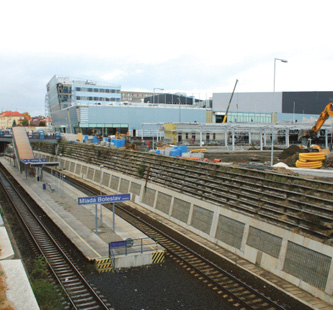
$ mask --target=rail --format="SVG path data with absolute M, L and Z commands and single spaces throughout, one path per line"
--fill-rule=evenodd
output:
M 0 166 L 0 181 L 5 191 L 8 198 L 14 207 L 21 221 L 47 263 L 54 277 L 62 288 L 68 299 L 73 309 L 109 309 L 109 305 L 104 302 L 85 279 L 61 247 L 49 232 L 37 214 L 32 209 L 33 202 L 28 202 L 19 190 L 19 186 L 15 186 L 8 176 L 9 172 L 2 166 Z

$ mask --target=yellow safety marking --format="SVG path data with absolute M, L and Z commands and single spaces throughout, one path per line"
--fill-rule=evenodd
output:
M 108 272 L 113 271 L 113 266 L 112 262 L 110 258 L 105 258 L 107 259 L 96 259 L 95 261 L 95 265 L 96 269 L 99 273 L 104 272 Z
M 160 252 L 155 251 L 157 252 L 152 253 L 152 263 L 154 264 L 159 263 L 163 263 L 165 258 L 165 252 L 163 251 L 158 251 Z

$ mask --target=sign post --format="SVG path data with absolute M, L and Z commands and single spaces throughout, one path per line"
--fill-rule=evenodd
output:
M 95 204 L 95 231 L 98 236 L 98 217 L 97 213 L 98 215 L 97 204 Z
M 78 200 L 78 205 L 93 204 L 95 204 L 96 218 L 95 217 L 96 227 L 96 234 L 98 234 L 98 230 L 97 209 L 97 204 L 112 203 L 113 205 L 113 230 L 115 233 L 115 204 L 116 202 L 120 202 L 127 201 L 131 199 L 131 195 L 129 192 L 128 194 L 110 195 L 95 196 L 87 197 L 79 197 Z
M 113 203 L 113 232 L 115 232 L 115 203 Z

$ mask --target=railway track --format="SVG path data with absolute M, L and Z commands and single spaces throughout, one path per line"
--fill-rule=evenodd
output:
M 281 310 L 286 309 L 272 300 L 243 282 L 227 271 L 218 266 L 206 258 L 157 228 L 139 218 L 135 217 L 126 210 L 126 207 L 117 204 L 118 211 L 117 214 L 155 240 L 168 251 L 168 256 L 173 259 L 181 266 L 189 272 L 195 277 L 202 281 L 235 307 L 243 310 L 247 309 L 251 310 L 256 309 Z
M 200 280 L 223 298 L 227 302 L 232 304 L 235 308 L 243 310 L 265 309 L 270 310 L 281 310 L 286 308 L 241 280 L 236 277 L 232 274 L 207 258 L 174 238 L 164 231 L 148 222 L 143 219 L 142 215 L 137 216 L 127 209 L 131 209 L 122 203 L 116 203 L 116 214 L 124 219 L 156 241 L 167 250 L 167 256 L 174 260 L 182 267 L 196 278 Z M 68 177 L 67 179 L 77 187 L 82 190 L 87 194 L 99 194 L 96 189 L 86 184 Z M 112 205 L 105 204 L 104 206 L 112 210 Z
M 108 309 L 112 306 L 104 300 L 85 279 L 78 269 L 54 238 L 33 210 L 31 205 L 19 190 L 19 186 L 15 185 L 7 171 L 1 165 L 0 170 L 0 182 L 6 194 L 31 238 L 35 243 L 40 252 L 44 257 L 52 274 L 63 290 L 68 299 L 68 304 L 67 309 L 84 309 L 89 310 Z

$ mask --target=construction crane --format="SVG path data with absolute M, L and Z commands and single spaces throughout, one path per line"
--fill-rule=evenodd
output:
M 237 78 L 236 80 L 233 91 L 231 95 L 231 97 L 229 101 L 229 102 L 225 115 L 223 119 L 223 122 L 221 123 L 226 123 L 227 121 L 227 115 L 230 107 L 234 92 L 235 92 L 236 86 L 238 82 Z

